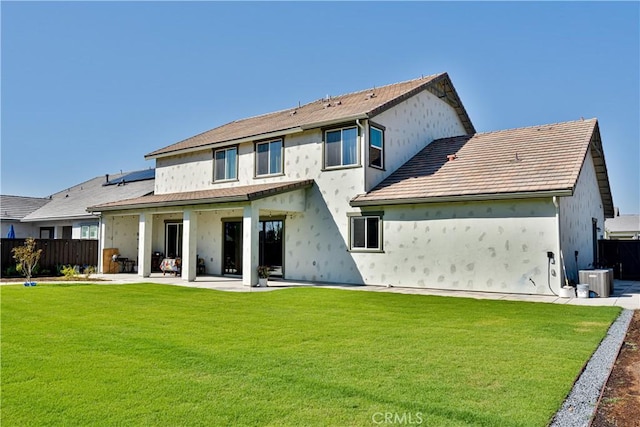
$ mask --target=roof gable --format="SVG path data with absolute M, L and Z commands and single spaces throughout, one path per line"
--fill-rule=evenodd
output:
M 259 139 L 278 132 L 299 132 L 337 122 L 374 117 L 412 96 L 424 90 L 430 91 L 449 104 L 455 109 L 468 134 L 476 133 L 473 125 L 447 74 L 442 73 L 408 81 L 318 100 L 298 107 L 235 121 L 229 123 L 147 154 L 147 159 L 207 148 L 218 144 L 241 140 L 247 138 Z
M 447 138 L 435 140 L 367 194 L 356 196 L 351 205 L 358 206 L 409 203 L 464 199 L 530 197 L 543 194 L 572 195 L 586 155 L 591 147 L 598 174 L 597 156 L 601 156 L 603 167 L 604 161 L 601 148 L 595 147 L 595 140 L 599 141 L 599 133 L 596 119 L 592 119 Z M 599 184 L 606 215 L 614 213 L 605 168 L 600 167 Z

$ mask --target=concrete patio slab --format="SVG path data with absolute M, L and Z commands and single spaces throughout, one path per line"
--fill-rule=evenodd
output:
M 632 310 L 640 310 L 640 281 L 627 281 L 615 280 L 613 294 L 607 298 L 562 298 L 551 295 L 527 294 L 516 294 L 483 292 L 444 290 L 420 288 L 411 288 L 389 287 L 341 284 L 333 284 L 273 279 L 269 279 L 269 287 L 264 288 L 244 286 L 240 278 L 236 278 L 224 276 L 198 276 L 195 281 L 191 282 L 186 281 L 179 277 L 154 272 L 150 277 L 144 278 L 134 274 L 100 274 L 93 276 L 105 280 L 104 284 L 152 283 L 218 290 L 232 292 L 262 292 L 295 287 L 319 287 L 379 292 L 387 292 L 422 295 L 429 295 L 515 301 L 521 301 L 592 306 L 617 306 Z

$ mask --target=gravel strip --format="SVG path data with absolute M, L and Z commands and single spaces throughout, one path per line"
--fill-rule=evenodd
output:
M 594 415 L 599 397 L 617 357 L 633 315 L 633 311 L 625 309 L 611 326 L 607 334 L 593 354 L 569 395 L 565 400 L 561 408 L 554 417 L 550 426 L 555 427 L 584 427 L 589 426 L 591 419 Z

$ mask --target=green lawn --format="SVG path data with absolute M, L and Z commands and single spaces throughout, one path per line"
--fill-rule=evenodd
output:
M 1 286 L 1 333 L 2 426 L 49 425 L 208 425 L 295 425 L 351 426 L 370 425 L 400 425 L 545 425 L 561 404 L 572 383 L 620 310 L 612 307 L 586 307 L 309 288 L 303 288 L 254 293 L 228 293 L 190 288 L 147 284 L 115 286 L 55 284 L 34 287 Z

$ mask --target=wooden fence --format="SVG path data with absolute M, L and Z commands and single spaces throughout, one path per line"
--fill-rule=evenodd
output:
M 36 239 L 36 249 L 43 249 L 39 264 L 39 271 L 43 274 L 52 275 L 56 275 L 58 266 L 62 265 L 83 266 L 89 265 L 93 266 L 97 266 L 98 262 L 98 240 L 58 239 Z M 16 263 L 13 257 L 12 248 L 24 245 L 25 239 L 13 239 L 1 238 L 1 275 L 6 277 L 8 269 L 15 267 Z
M 640 240 L 599 240 L 599 255 L 600 263 L 604 266 L 614 268 L 614 277 L 623 280 L 640 280 Z

